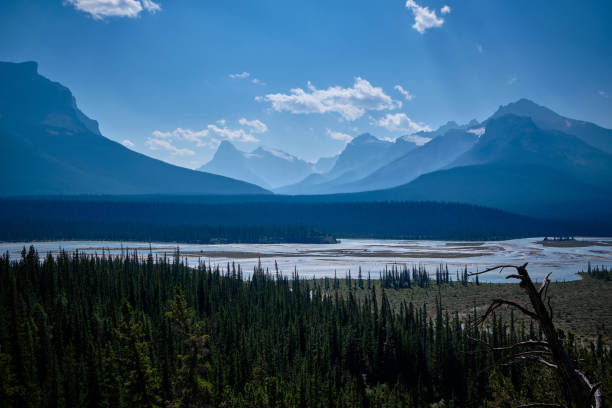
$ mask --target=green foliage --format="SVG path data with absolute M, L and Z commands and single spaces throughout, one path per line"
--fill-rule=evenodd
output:
M 392 307 L 385 288 L 374 282 L 360 284 L 359 274 L 350 283 L 350 290 L 336 278 L 329 282 L 300 280 L 296 272 L 291 280 L 279 275 L 269 276 L 257 266 L 248 280 L 240 268 L 229 264 L 226 270 L 202 264 L 196 268 L 186 267 L 177 255 L 174 259 L 142 257 L 135 253 L 112 257 L 60 253 L 41 262 L 33 248 L 18 261 L 10 261 L 7 254 L 0 259 L 0 407 L 118 407 L 122 406 L 227 407 L 310 407 L 495 406 L 541 400 L 564 402 L 554 373 L 530 364 L 506 367 L 507 356 L 493 353 L 473 337 L 500 347 L 528 337 L 530 333 L 496 316 L 487 330 L 474 329 L 473 316 L 450 315 L 443 310 L 438 297 L 432 319 L 425 308 L 406 301 Z M 569 351 L 585 372 L 603 382 L 604 391 L 610 388 L 612 356 L 602 340 L 591 347 L 581 347 L 569 334 L 563 337 Z M 444 285 L 448 274 L 445 269 L 438 278 Z
M 116 332 L 119 345 L 119 349 L 116 359 L 120 371 L 122 388 L 122 406 L 131 407 L 159 407 L 161 402 L 159 395 L 159 380 L 155 369 L 151 366 L 149 344 L 144 338 L 143 327 L 142 323 L 135 321 L 134 311 L 126 300 L 121 307 L 121 322 Z
M 612 268 L 607 267 L 603 265 L 601 266 L 595 265 L 597 266 L 593 267 L 589 261 L 587 270 L 580 273 L 593 278 L 598 279 L 606 281 L 612 281 Z
M 176 356 L 179 364 L 174 385 L 176 400 L 173 405 L 177 407 L 200 407 L 207 406 L 210 402 L 212 390 L 212 384 L 208 379 L 210 375 L 211 366 L 208 360 L 209 354 L 208 343 L 209 339 L 208 335 L 203 334 L 203 323 L 195 321 L 195 311 L 188 307 L 182 291 L 177 285 L 174 299 L 169 302 L 170 311 L 166 314 L 170 320 L 172 331 L 182 342 L 181 346 L 182 352 Z
M 4 401 L 6 408 L 18 406 L 15 404 L 16 396 L 20 394 L 21 390 L 16 384 L 16 379 L 11 366 L 11 356 L 2 352 L 2 348 L 0 346 L 0 401 Z

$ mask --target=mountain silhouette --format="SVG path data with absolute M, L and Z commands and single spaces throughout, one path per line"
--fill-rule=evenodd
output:
M 557 130 L 577 137 L 583 141 L 601 150 L 612 154 L 612 130 L 603 128 L 595 124 L 589 122 L 563 117 L 550 109 L 524 98 L 512 103 L 501 107 L 490 117 L 493 119 L 510 114 L 518 116 L 530 117 L 537 126 L 543 129 Z
M 198 169 L 200 170 L 222 175 L 254 183 L 267 188 L 274 188 L 298 182 L 315 171 L 314 165 L 282 151 L 261 146 L 250 153 L 239 151 L 229 141 L 224 141 L 220 145 L 212 160 Z
M 576 215 L 595 209 L 610 212 L 604 208 L 612 201 L 612 155 L 597 149 L 575 136 L 554 130 L 539 128 L 531 118 L 512 115 L 494 117 L 487 121 L 486 130 L 475 145 L 444 169 L 425 174 L 411 182 L 393 189 L 373 192 L 371 197 L 406 200 L 426 200 L 469 203 L 496 207 L 511 211 L 539 215 L 550 215 L 556 212 L 569 212 Z
M 410 182 L 420 175 L 443 168 L 473 146 L 478 139 L 477 134 L 456 128 L 452 128 L 442 136 L 438 136 L 427 143 L 411 151 L 380 168 L 362 179 L 339 187 L 339 192 L 364 191 L 386 188 L 397 186 Z
M 69 89 L 38 74 L 36 62 L 16 63 L 0 62 L 0 137 L 3 145 L 0 155 L 0 170 L 3 175 L 0 182 L 0 195 L 90 194 L 260 194 L 268 192 L 257 186 L 225 177 L 200 172 L 172 165 L 135 152 L 101 135 L 96 121 L 89 118 L 78 109 L 75 99 Z
M 286 194 L 330 194 L 344 191 L 341 186 L 360 179 L 366 176 L 374 171 L 417 147 L 412 141 L 401 137 L 393 141 L 380 140 L 367 132 L 354 138 L 344 149 L 337 158 L 334 165 L 328 172 L 320 174 L 316 173 L 310 175 L 298 183 L 275 190 L 276 192 Z

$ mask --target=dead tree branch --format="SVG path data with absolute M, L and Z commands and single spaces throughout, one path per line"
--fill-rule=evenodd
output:
M 489 315 L 498 308 L 502 306 L 502 305 L 506 305 L 511 306 L 516 308 L 524 314 L 535 320 L 540 320 L 537 314 L 514 302 L 502 299 L 494 299 L 485 313 L 479 320 L 476 325 L 478 325 L 484 322 Z
M 479 275 L 499 269 L 500 269 L 499 273 L 500 273 L 506 268 L 514 268 L 518 270 L 519 267 L 515 265 L 511 265 L 507 264 L 509 265 L 500 265 L 486 269 L 482 271 L 470 273 L 469 272 L 468 276 L 472 276 Z M 526 268 L 527 264 L 526 262 L 521 268 Z
M 567 396 L 572 405 L 579 407 L 589 407 L 600 408 L 603 404 L 599 384 L 592 384 L 584 373 L 576 369 L 558 336 L 553 321 L 553 310 L 547 293 L 550 282 L 550 272 L 544 279 L 538 291 L 526 270 L 527 262 L 523 265 L 499 265 L 470 275 L 478 275 L 499 269 L 500 274 L 505 268 L 513 268 L 518 272 L 505 278 L 510 279 L 518 279 L 520 287 L 525 291 L 530 301 L 533 311 L 513 302 L 502 299 L 494 299 L 478 324 L 482 323 L 493 311 L 503 305 L 507 305 L 515 308 L 538 322 L 546 340 L 546 350 L 537 350 L 527 351 L 516 354 L 512 357 L 512 361 L 529 360 L 537 362 L 555 370 L 560 376 L 564 384 Z M 520 407 L 560 407 L 561 405 L 540 403 L 524 405 Z M 552 363 L 542 358 L 542 354 L 549 354 L 552 358 Z M 510 346 L 509 350 L 513 350 L 513 346 Z
M 548 344 L 546 341 L 530 340 L 520 342 L 510 345 L 512 346 L 498 347 L 494 347 L 489 344 L 483 340 L 471 337 L 472 336 L 466 336 L 472 340 L 483 344 L 493 351 L 513 351 L 517 348 L 524 347 L 543 347 L 548 348 Z

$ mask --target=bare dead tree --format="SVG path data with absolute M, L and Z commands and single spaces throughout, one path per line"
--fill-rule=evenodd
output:
M 601 384 L 590 381 L 585 373 L 576 368 L 558 337 L 553 321 L 553 311 L 548 294 L 548 288 L 550 284 L 550 272 L 544 279 L 539 289 L 536 288 L 527 271 L 527 262 L 523 265 L 499 265 L 479 272 L 468 274 L 474 276 L 497 270 L 501 273 L 506 268 L 513 268 L 518 273 L 508 275 L 505 279 L 515 279 L 520 281 L 519 285 L 529 297 L 531 308 L 523 306 L 515 302 L 502 299 L 494 299 L 484 314 L 476 324 L 482 324 L 491 313 L 500 307 L 505 305 L 513 308 L 537 322 L 541 328 L 546 341 L 532 340 L 520 342 L 507 347 L 492 347 L 485 343 L 492 351 L 510 351 L 514 353 L 511 357 L 511 361 L 533 361 L 557 372 L 562 379 L 570 403 L 576 407 L 583 407 L 602 408 L 602 396 L 599 388 Z M 542 403 L 520 405 L 520 407 L 561 407 L 561 405 Z M 480 339 L 473 339 L 483 343 Z

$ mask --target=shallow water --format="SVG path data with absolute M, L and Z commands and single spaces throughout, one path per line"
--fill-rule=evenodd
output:
M 8 251 L 11 258 L 18 258 L 24 246 L 34 245 L 41 256 L 61 250 L 100 254 L 104 251 L 113 254 L 137 250 L 140 255 L 147 256 L 150 246 L 154 256 L 172 256 L 178 245 L 182 256 L 192 266 L 202 262 L 224 265 L 233 261 L 240 264 L 245 272 L 251 271 L 261 258 L 262 267 L 274 270 L 275 260 L 282 274 L 292 274 L 295 267 L 302 277 L 333 277 L 336 270 L 338 277 L 344 277 L 350 270 L 353 277 L 357 277 L 357 271 L 360 266 L 365 278 L 370 271 L 373 278 L 377 278 L 381 270 L 393 264 L 406 265 L 424 265 L 432 274 L 440 263 L 448 265 L 451 276 L 455 277 L 455 271 L 467 266 L 469 271 L 481 270 L 499 264 L 518 264 L 529 263 L 528 270 L 534 279 L 541 280 L 548 272 L 552 272 L 551 278 L 558 281 L 579 279 L 577 272 L 587 269 L 587 264 L 612 266 L 612 238 L 578 238 L 578 240 L 597 241 L 595 246 L 564 248 L 546 247 L 539 243 L 541 237 L 505 241 L 467 242 L 418 240 L 381 240 L 343 239 L 337 244 L 314 245 L 310 244 L 224 244 L 214 245 L 101 241 L 65 241 L 0 243 L 1 253 Z M 482 281 L 503 282 L 505 274 L 490 273 L 479 277 Z

